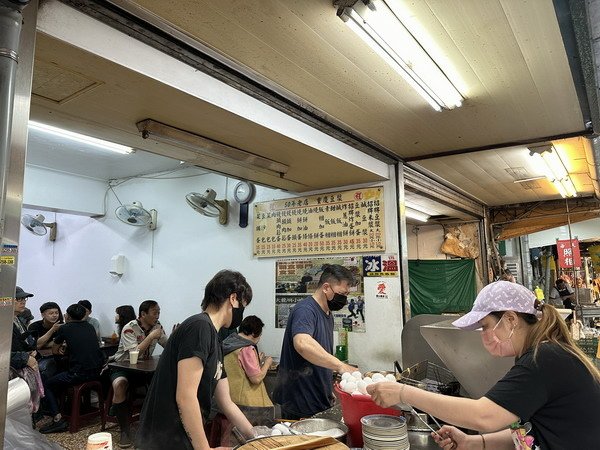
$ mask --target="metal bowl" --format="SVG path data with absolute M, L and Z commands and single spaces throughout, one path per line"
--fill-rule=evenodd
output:
M 348 427 L 344 423 L 328 419 L 315 418 L 317 419 L 305 419 L 291 424 L 289 428 L 301 434 L 307 434 L 320 431 L 325 431 L 336 428 L 342 431 L 343 435 L 335 438 L 342 443 L 346 443 L 346 436 L 348 432 Z

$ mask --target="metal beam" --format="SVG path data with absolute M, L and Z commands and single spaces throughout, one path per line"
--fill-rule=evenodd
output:
M 192 60 L 184 61 L 132 37 L 56 0 L 48 0 L 43 3 L 39 14 L 38 31 L 58 40 L 129 69 L 245 119 L 336 158 L 337 158 L 387 180 L 389 173 L 388 164 L 298 119 L 283 111 L 256 98 L 240 88 L 236 88 L 194 67 Z
M 538 143 L 584 136 L 593 136 L 593 130 L 589 129 L 583 129 L 580 131 L 560 134 L 519 140 L 515 141 L 510 141 L 469 148 L 451 150 L 434 153 L 406 158 L 404 158 L 404 162 L 417 162 L 432 159 L 450 156 L 454 156 L 504 148 L 517 147 L 523 147 Z
M 233 60 L 199 41 L 138 4 L 128 0 L 110 0 L 106 1 L 84 0 L 60 0 L 100 21 L 213 77 L 308 125 L 325 133 L 338 140 L 388 164 L 394 164 L 400 157 L 332 116 L 312 105 L 297 95 L 248 67 Z
M 29 115 L 37 18 L 38 0 L 32 0 L 22 13 L 18 11 L 18 3 L 22 5 L 27 2 L 8 2 L 0 0 L 0 48 L 12 49 L 18 56 L 18 65 L 13 59 L 0 57 L 0 59 L 13 61 L 16 69 L 16 75 L 11 87 L 5 86 L 0 87 L 0 96 L 8 95 L 11 99 L 7 122 L 3 116 L 1 121 L 0 140 L 10 144 L 1 149 L 4 156 L 1 169 L 7 176 L 0 193 L 4 201 L 0 215 L 4 227 L 0 228 L 1 254 L 7 257 L 8 264 L 1 266 L 0 277 L 0 443 L 4 442 L 7 391 L 12 333 L 13 306 L 18 258 L 18 246 L 27 138 L 27 126 Z M 17 36 L 7 36 L 11 29 Z M 0 76 L 4 81 L 5 71 Z
M 409 190 L 414 191 L 423 196 L 439 202 L 452 208 L 471 215 L 481 220 L 485 215 L 485 206 L 482 204 L 462 194 L 427 175 L 423 174 L 412 168 L 404 165 L 404 176 L 405 188 Z

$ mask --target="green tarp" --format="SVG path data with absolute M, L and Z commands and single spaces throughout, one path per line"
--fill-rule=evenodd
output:
M 462 260 L 409 260 L 408 264 L 409 272 L 410 300 L 412 317 L 421 314 L 439 314 L 445 312 L 466 312 L 470 310 L 476 297 L 475 268 L 475 261 L 470 259 Z

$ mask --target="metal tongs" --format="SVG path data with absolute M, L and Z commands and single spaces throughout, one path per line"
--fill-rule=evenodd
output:
M 438 432 L 437 430 L 433 429 L 416 411 L 412 406 L 410 407 L 411 413 L 414 417 L 415 416 L 424 424 L 434 433 L 439 437 L 442 438 L 442 437 Z M 429 418 L 430 416 L 438 427 L 438 430 L 442 427 L 441 426 L 435 417 L 430 414 L 429 413 Z

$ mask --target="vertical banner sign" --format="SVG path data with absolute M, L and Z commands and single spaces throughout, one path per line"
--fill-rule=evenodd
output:
M 570 240 L 557 240 L 557 250 L 559 262 L 559 267 L 566 269 L 572 269 L 573 267 L 580 268 L 581 266 L 581 259 L 578 239 L 574 239 Z
M 254 205 L 254 235 L 253 254 L 258 257 L 288 256 L 326 254 L 383 252 L 385 248 L 383 187 L 379 186 L 339 192 L 258 203 Z

